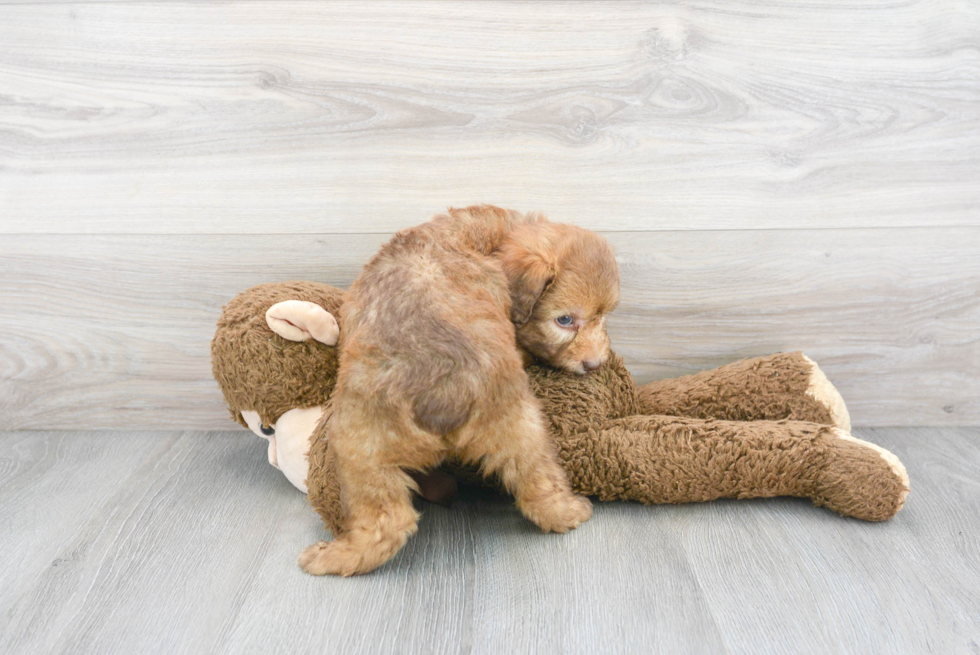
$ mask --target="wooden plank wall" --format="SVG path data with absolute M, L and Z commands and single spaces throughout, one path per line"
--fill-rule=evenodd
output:
M 689 0 L 683 3 L 583 2 L 257 2 L 2 3 L 0 9 L 0 403 L 7 428 L 232 428 L 210 375 L 208 342 L 221 305 L 236 292 L 259 282 L 300 278 L 347 286 L 370 254 L 395 230 L 416 223 L 450 204 L 485 202 L 535 210 L 600 231 L 615 245 L 623 267 L 623 304 L 609 325 L 615 343 L 640 381 L 686 373 L 747 356 L 800 348 L 818 360 L 846 397 L 856 425 L 979 424 L 980 408 L 980 3 L 949 0 L 898 2 Z

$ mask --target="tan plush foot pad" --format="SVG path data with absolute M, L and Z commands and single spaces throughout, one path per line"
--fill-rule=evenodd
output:
M 825 407 L 830 415 L 832 425 L 845 431 L 850 431 L 851 425 L 849 414 L 843 399 L 838 391 L 815 362 L 801 353 L 802 358 L 812 367 L 810 379 L 806 394 L 819 404 Z
M 895 515 L 903 506 L 910 489 L 908 475 L 903 465 L 894 454 L 874 444 L 857 439 L 841 429 L 830 429 L 830 460 L 819 480 L 814 495 L 814 502 L 819 506 L 825 506 L 841 514 L 869 521 L 884 521 Z

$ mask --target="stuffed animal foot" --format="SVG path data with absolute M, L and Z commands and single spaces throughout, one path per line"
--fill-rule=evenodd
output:
M 825 506 L 841 514 L 869 521 L 881 521 L 889 519 L 901 509 L 909 492 L 909 478 L 903 465 L 894 454 L 874 444 L 860 440 L 839 429 L 831 429 L 827 436 L 828 462 L 816 482 L 813 498 L 814 503 L 819 506 Z
M 646 415 L 668 415 L 707 419 L 711 418 L 742 421 L 765 420 L 798 420 L 834 426 L 846 431 L 850 429 L 850 419 L 844 400 L 816 363 L 801 352 L 791 352 L 743 360 L 688 376 L 652 382 L 637 389 L 638 410 Z
M 850 432 L 851 424 L 848 410 L 842 397 L 838 391 L 815 362 L 801 352 L 788 354 L 792 358 L 799 356 L 810 368 L 807 376 L 807 386 L 804 394 L 813 400 L 817 406 L 824 409 L 830 415 L 829 424 L 846 432 Z

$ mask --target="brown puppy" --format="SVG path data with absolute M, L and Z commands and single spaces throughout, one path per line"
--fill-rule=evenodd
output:
M 420 471 L 436 466 L 450 453 L 469 463 L 480 462 L 484 473 L 496 473 L 516 498 L 519 511 L 545 531 L 566 532 L 591 517 L 590 501 L 572 494 L 544 424 L 538 402 L 530 391 L 516 339 L 512 315 L 528 332 L 527 348 L 533 353 L 570 369 L 583 371 L 606 356 L 608 346 L 597 335 L 605 313 L 615 304 L 619 286 L 611 251 L 596 234 L 488 205 L 451 211 L 420 226 L 399 232 L 371 261 L 353 285 L 342 308 L 341 354 L 329 425 L 330 438 L 348 521 L 347 530 L 332 542 L 315 544 L 303 551 L 298 562 L 308 573 L 348 575 L 367 572 L 389 560 L 416 530 L 418 517 L 410 498 L 417 485 L 405 471 Z M 551 342 L 539 324 L 561 308 Z M 548 298 L 547 307 L 534 312 L 541 296 Z M 589 282 L 592 268 L 601 274 Z

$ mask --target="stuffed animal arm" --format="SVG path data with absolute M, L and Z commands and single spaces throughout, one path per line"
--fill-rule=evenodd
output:
M 801 421 L 730 421 L 682 417 L 638 415 L 609 421 L 597 429 L 568 433 L 558 440 L 560 457 L 576 492 L 596 496 L 601 500 L 632 500 L 647 504 L 685 503 L 727 498 L 752 498 L 782 496 L 805 497 L 840 514 L 871 521 L 887 520 L 903 506 L 909 487 L 908 476 L 897 456 L 873 444 L 858 439 L 838 428 Z

